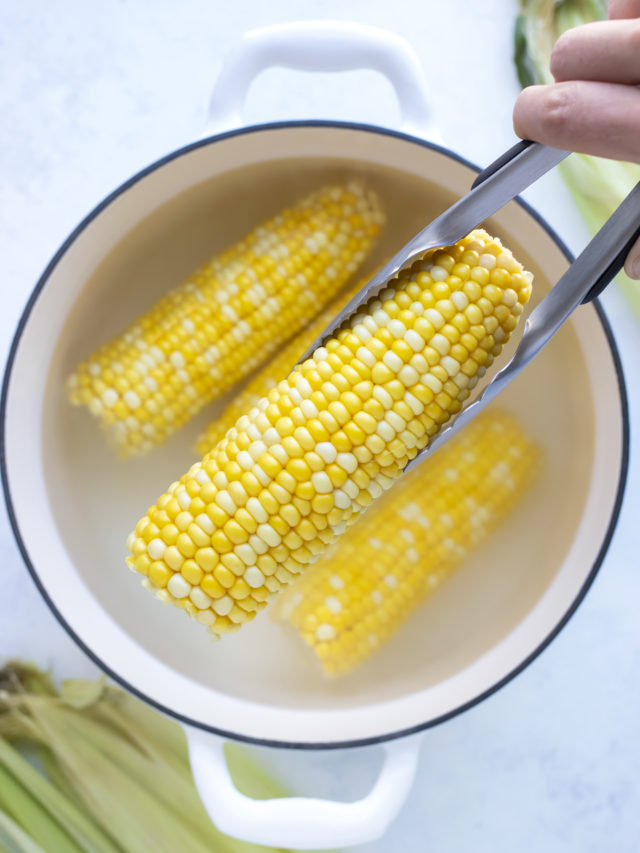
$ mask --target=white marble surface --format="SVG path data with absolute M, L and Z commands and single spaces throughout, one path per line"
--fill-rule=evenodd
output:
M 474 161 L 486 163 L 512 142 L 510 112 L 518 88 L 511 64 L 511 32 L 517 0 L 451 0 L 444 2 L 403 0 L 289 0 L 226 2 L 207 0 L 84 3 L 79 0 L 26 0 L 0 6 L 0 182 L 2 203 L 0 207 L 0 358 L 4 359 L 23 304 L 41 271 L 62 240 L 92 206 L 133 171 L 201 133 L 210 89 L 224 53 L 242 31 L 263 24 L 303 18 L 344 18 L 387 27 L 406 37 L 417 48 L 433 88 L 432 102 L 446 142 Z M 416 783 L 404 811 L 386 837 L 365 851 L 476 853 L 632 853 L 640 848 L 640 706 L 639 555 L 640 461 L 636 441 L 621 520 L 604 565 L 584 604 L 548 650 L 514 681 L 481 706 L 427 733 Z M 248 102 L 247 118 L 339 117 L 393 125 L 398 115 L 388 83 L 359 73 L 320 81 L 272 70 L 254 85 Z M 23 654 L 66 674 L 96 671 L 52 618 L 25 572 L 2 507 L 0 511 L 0 582 L 1 656 Z M 310 756 L 270 752 L 270 758 L 301 792 L 318 794 L 365 791 L 376 765 L 376 751 L 371 749 Z M 640 329 L 614 291 L 604 298 L 627 370 L 633 424 L 640 424 Z M 583 246 L 586 234 L 557 175 L 550 175 L 527 195 L 575 251 Z

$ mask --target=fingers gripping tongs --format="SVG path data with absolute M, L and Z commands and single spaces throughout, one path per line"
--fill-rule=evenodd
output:
M 465 425 L 483 409 L 520 373 L 548 342 L 577 307 L 595 298 L 622 268 L 626 255 L 640 233 L 640 183 L 638 183 L 614 213 L 527 319 L 519 345 L 509 362 L 491 379 L 477 398 L 462 409 L 407 466 L 407 470 L 422 461 Z M 376 295 L 402 270 L 424 255 L 426 251 L 450 245 L 461 239 L 571 153 L 528 141 L 520 141 L 477 176 L 469 193 L 433 221 L 398 252 L 359 292 L 343 309 L 315 342 L 301 360 L 308 358 L 318 346 L 363 304 Z

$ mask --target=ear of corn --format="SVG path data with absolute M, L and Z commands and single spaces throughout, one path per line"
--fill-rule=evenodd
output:
M 11 660 L 0 668 L 0 850 L 4 853 L 283 853 L 283 849 L 253 844 L 224 835 L 212 823 L 200 799 L 193 778 L 184 731 L 179 724 L 121 690 L 99 681 L 72 679 L 63 681 L 60 690 L 35 666 Z M 229 744 L 225 751 L 233 783 L 243 794 L 259 801 L 288 795 L 240 744 Z
M 218 636 L 236 629 L 332 544 L 370 503 L 399 477 L 407 463 L 457 411 L 508 338 L 531 293 L 531 277 L 500 242 L 479 229 L 448 249 L 432 252 L 401 275 L 357 313 L 233 427 L 219 444 L 162 495 L 128 538 L 129 566 L 143 575 L 160 599 L 183 608 Z
M 463 431 L 389 491 L 342 539 L 278 599 L 274 616 L 294 627 L 314 652 L 327 675 L 343 675 L 351 672 L 389 639 L 417 606 L 426 600 L 460 564 L 500 524 L 529 485 L 537 468 L 540 452 L 511 416 L 498 412 L 482 414 Z
M 379 198 L 358 181 L 320 189 L 253 231 L 242 241 L 198 269 L 118 337 L 105 345 L 78 367 L 67 383 L 71 403 L 85 405 L 99 420 L 122 456 L 143 452 L 160 443 L 210 402 L 242 379 L 309 321 L 344 285 L 371 248 L 384 220 Z
M 335 299 L 322 311 L 296 336 L 285 345 L 246 385 L 232 400 L 219 417 L 211 421 L 197 440 L 196 449 L 201 457 L 214 448 L 241 416 L 259 404 L 260 400 L 276 387 L 279 381 L 288 375 L 300 358 L 311 346 L 338 313 L 361 289 L 372 276 L 368 276 L 358 281 Z

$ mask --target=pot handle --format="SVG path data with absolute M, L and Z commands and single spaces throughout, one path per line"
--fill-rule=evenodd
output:
M 422 736 L 412 736 L 380 744 L 385 752 L 384 764 L 372 789 L 366 796 L 356 802 L 344 802 L 298 797 L 263 800 L 255 800 L 239 792 L 232 781 L 224 751 L 224 739 L 198 729 L 185 726 L 193 777 L 203 803 L 213 823 L 223 832 L 240 840 L 279 848 L 313 850 L 343 847 L 376 840 L 384 833 L 403 805 L 414 779 Z
M 387 30 L 351 22 L 318 20 L 274 25 L 250 31 L 243 36 L 225 59 L 214 87 L 210 102 L 207 135 L 243 126 L 242 112 L 246 94 L 253 79 L 265 69 L 275 66 L 304 71 L 334 72 L 367 68 L 380 72 L 389 80 L 396 93 L 402 117 L 401 130 L 440 143 L 441 136 L 432 118 L 427 95 L 427 86 L 422 65 L 413 49 L 405 39 Z

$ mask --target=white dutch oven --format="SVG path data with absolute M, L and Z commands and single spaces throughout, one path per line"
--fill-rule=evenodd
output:
M 510 518 L 508 532 L 483 548 L 374 660 L 346 680 L 325 682 L 288 630 L 263 617 L 222 643 L 210 645 L 200 627 L 156 603 L 123 568 L 123 544 L 130 527 L 164 486 L 191 463 L 190 443 L 210 411 L 152 456 L 116 463 L 87 416 L 66 404 L 62 382 L 76 361 L 114 333 L 194 265 L 324 178 L 357 171 L 376 185 L 388 205 L 390 224 L 373 264 L 387 255 L 469 187 L 477 170 L 455 154 L 434 144 L 420 65 L 407 43 L 383 31 L 341 23 L 318 22 L 275 27 L 249 34 L 227 60 L 214 92 L 210 115 L 217 132 L 166 157 L 129 180 L 87 216 L 61 248 L 37 284 L 18 327 L 6 371 L 2 401 L 2 475 L 11 522 L 27 566 L 46 601 L 71 636 L 107 673 L 141 698 L 185 723 L 196 782 L 213 821 L 227 833 L 260 843 L 302 848 L 343 846 L 380 837 L 403 803 L 415 773 L 421 731 L 481 701 L 525 667 L 554 637 L 581 601 L 604 557 L 616 520 L 627 470 L 628 429 L 623 381 L 614 343 L 598 304 L 585 306 L 499 402 L 517 414 L 545 450 L 546 462 L 538 483 Z M 290 122 L 239 129 L 243 99 L 253 77 L 271 64 L 309 70 L 378 69 L 393 83 L 403 117 L 403 133 L 338 122 Z M 313 748 L 382 744 L 387 756 L 371 794 L 353 804 L 300 798 L 258 802 L 246 798 L 233 788 L 222 751 L 225 737 L 278 747 Z M 489 223 L 536 274 L 538 297 L 566 269 L 568 256 L 560 241 L 529 207 L 513 201 Z

